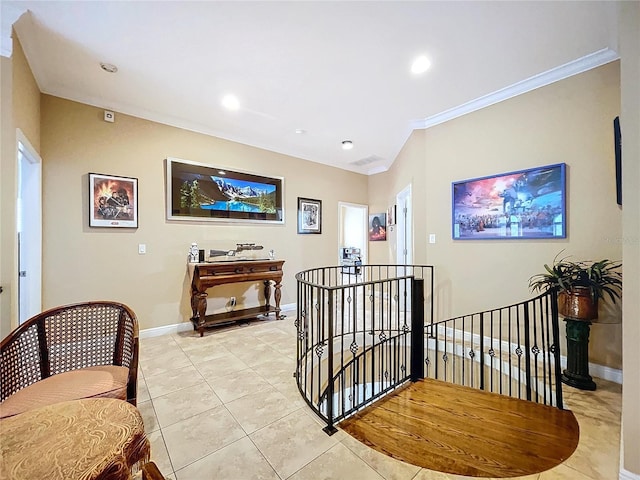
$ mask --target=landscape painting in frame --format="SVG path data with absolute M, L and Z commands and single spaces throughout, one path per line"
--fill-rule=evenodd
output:
M 167 219 L 172 220 L 259 222 L 272 223 L 284 223 L 283 200 L 283 178 L 265 176 L 233 170 L 227 168 L 168 158 L 166 164 L 167 192 Z
M 454 239 L 469 240 L 492 239 L 537 239 L 566 238 L 565 183 L 565 163 L 546 166 L 457 182 L 452 184 L 453 224 L 452 234 Z
M 137 201 L 138 197 L 137 178 L 133 178 L 93 173 L 89 173 L 89 227 L 138 228 L 138 214 Z

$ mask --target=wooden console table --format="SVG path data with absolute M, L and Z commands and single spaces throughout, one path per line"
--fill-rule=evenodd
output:
M 225 261 L 189 264 L 190 271 L 193 269 L 191 287 L 191 306 L 193 314 L 191 320 L 196 330 L 203 336 L 204 329 L 209 326 L 265 315 L 274 312 L 277 319 L 281 318 L 280 312 L 281 284 L 283 273 L 282 267 L 284 260 L 235 260 L 231 261 Z M 206 315 L 207 303 L 207 289 L 219 285 L 231 283 L 250 282 L 263 281 L 264 285 L 265 304 L 261 306 L 210 315 Z M 275 306 L 270 305 L 271 285 L 272 280 L 276 291 L 274 292 Z

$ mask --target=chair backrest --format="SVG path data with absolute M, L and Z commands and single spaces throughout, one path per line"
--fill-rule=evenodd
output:
M 138 326 L 136 316 L 129 307 L 121 303 L 106 301 L 95 301 L 57 307 L 41 313 L 27 320 L 4 339 L 1 344 L 0 377 L 1 386 L 0 399 L 4 400 L 8 396 L 25 387 L 49 376 L 81 368 L 103 365 L 114 365 L 137 368 L 137 354 Z

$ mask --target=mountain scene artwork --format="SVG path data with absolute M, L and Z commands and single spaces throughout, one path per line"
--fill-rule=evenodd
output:
M 202 165 L 172 161 L 168 165 L 168 175 L 171 179 L 171 206 L 170 217 L 194 217 L 201 219 L 272 220 L 278 221 L 281 216 L 281 189 L 282 180 Z

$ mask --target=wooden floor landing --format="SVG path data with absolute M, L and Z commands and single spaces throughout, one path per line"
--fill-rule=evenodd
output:
M 579 437 L 579 426 L 572 412 L 461 386 L 429 379 L 411 384 L 342 422 L 339 426 L 355 438 L 378 451 L 408 463 L 433 470 L 467 476 L 501 478 L 527 475 L 545 471 L 565 461 L 576 449 Z

